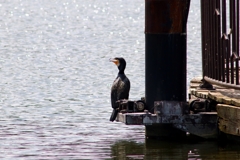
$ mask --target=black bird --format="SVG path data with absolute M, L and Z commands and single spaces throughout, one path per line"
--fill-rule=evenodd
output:
M 112 114 L 110 118 L 110 121 L 114 121 L 116 119 L 118 112 L 119 112 L 117 103 L 115 102 L 121 99 L 128 99 L 129 95 L 130 87 L 130 82 L 126 75 L 125 76 L 124 71 L 126 66 L 126 62 L 125 59 L 120 57 L 121 58 L 117 57 L 109 60 L 112 62 L 116 64 L 119 70 L 118 74 L 116 78 L 113 83 L 111 90 L 111 101 L 112 107 L 113 109 Z

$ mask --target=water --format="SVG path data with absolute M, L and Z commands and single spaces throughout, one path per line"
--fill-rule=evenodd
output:
M 121 123 L 108 121 L 111 113 L 110 100 L 110 91 L 111 85 L 117 73 L 117 68 L 107 60 L 112 57 L 121 56 L 127 60 L 126 74 L 131 81 L 130 99 L 134 100 L 144 96 L 144 43 L 144 1 L 136 0 L 127 1 L 123 0 L 110 1 L 104 0 L 89 0 L 85 1 L 69 0 L 45 0 L 39 1 L 7 0 L 0 2 L 0 12 L 1 16 L 0 23 L 0 74 L 1 78 L 0 89 L 0 159 L 7 159 L 143 159 L 195 159 L 199 158 L 218 159 L 230 156 L 239 158 L 239 152 L 234 148 L 221 149 L 213 142 L 199 142 L 183 143 L 151 141 L 144 138 L 144 126 L 127 126 Z M 187 77 L 188 83 L 191 78 L 201 75 L 201 58 L 199 1 L 192 1 L 188 23 L 188 60 Z

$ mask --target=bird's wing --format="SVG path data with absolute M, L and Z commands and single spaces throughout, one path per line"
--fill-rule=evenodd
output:
M 129 97 L 130 86 L 130 82 L 128 78 L 126 76 L 123 80 L 122 78 L 123 85 L 122 83 L 121 90 L 121 91 L 118 96 L 119 99 L 128 99 Z
M 117 77 L 113 83 L 111 90 L 111 100 L 112 108 L 117 108 L 118 107 L 116 103 L 116 102 L 118 99 L 118 91 L 119 81 L 119 77 Z
M 118 108 L 118 106 L 116 102 L 117 100 L 124 99 L 128 99 L 129 95 L 130 87 L 130 83 L 129 79 L 125 76 L 123 77 L 117 77 L 114 82 L 111 89 L 111 98 L 112 108 Z

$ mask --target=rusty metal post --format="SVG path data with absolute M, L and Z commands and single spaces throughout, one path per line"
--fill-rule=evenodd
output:
M 190 0 L 145 0 L 145 41 L 146 39 L 145 48 L 145 93 L 146 103 L 150 112 L 153 112 L 154 101 L 186 101 L 186 27 L 189 8 Z

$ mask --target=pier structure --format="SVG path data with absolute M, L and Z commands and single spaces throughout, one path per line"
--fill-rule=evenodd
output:
M 147 137 L 167 137 L 186 136 L 186 133 L 200 137 L 207 138 L 216 138 L 222 133 L 231 136 L 240 136 L 240 124 L 239 126 L 240 113 L 239 59 L 239 0 L 201 0 L 202 51 L 202 77 L 191 80 L 188 92 L 188 99 L 186 99 L 186 41 L 187 35 L 186 29 L 190 0 L 145 0 L 145 38 L 146 42 L 145 51 L 145 60 L 146 64 L 145 75 L 145 97 L 138 101 L 125 100 L 119 101 L 119 106 L 120 112 L 116 120 L 129 125 L 145 125 Z
M 209 89 L 213 88 L 215 90 L 210 90 L 202 94 L 207 99 L 212 99 L 216 104 L 216 109 L 218 117 L 218 128 L 219 132 L 225 134 L 229 137 L 234 137 L 234 139 L 240 139 L 240 126 L 239 122 L 240 116 L 240 104 L 239 106 L 240 98 L 239 66 L 240 54 L 239 47 L 240 43 L 239 38 L 240 40 L 240 27 L 239 23 L 240 19 L 240 4 L 239 0 L 214 0 L 210 1 L 206 0 L 201 0 L 201 13 L 202 35 L 202 71 L 203 71 L 201 88 L 205 88 Z M 191 94 L 199 94 L 200 90 L 198 88 L 191 90 Z

